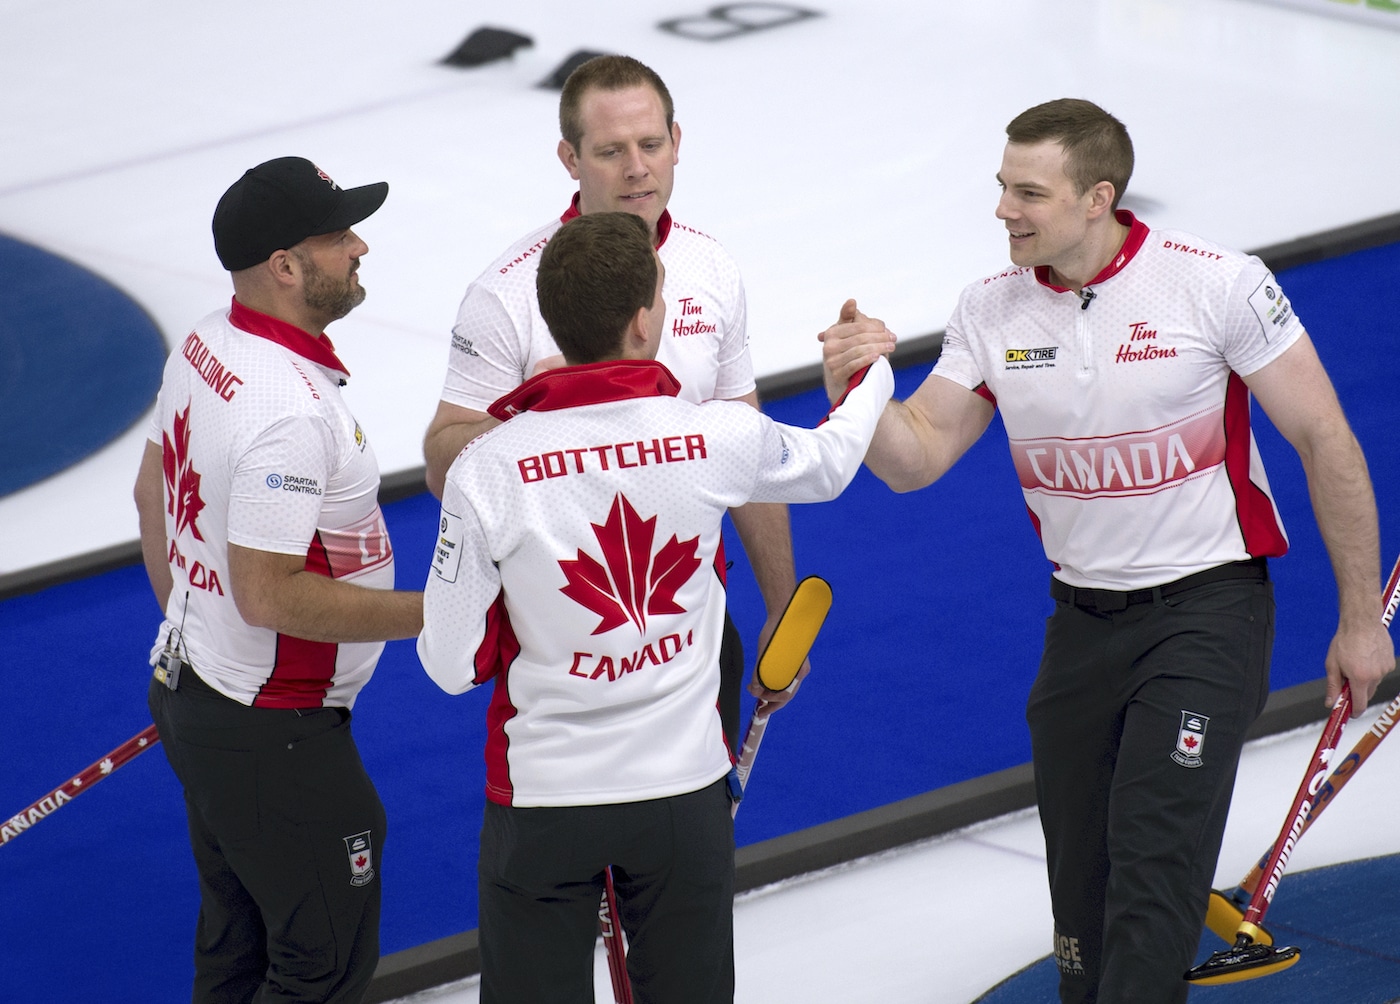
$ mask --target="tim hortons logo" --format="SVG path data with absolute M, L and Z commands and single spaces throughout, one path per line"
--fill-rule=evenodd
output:
M 717 330 L 717 326 L 703 319 L 703 306 L 691 297 L 683 297 L 679 299 L 679 315 L 673 319 L 672 334 L 675 338 L 699 334 L 714 334 Z
M 1120 344 L 1115 355 L 1115 363 L 1136 362 L 1172 358 L 1177 356 L 1176 346 L 1162 347 L 1156 343 L 1158 331 L 1148 326 L 1148 322 L 1134 322 L 1129 325 L 1129 341 L 1137 345 Z
M 173 439 L 170 433 L 163 433 L 162 460 L 167 497 L 167 512 L 175 518 L 175 537 L 188 528 L 196 540 L 204 540 L 196 522 L 205 504 L 199 493 L 201 477 L 194 469 L 189 453 L 190 433 L 189 420 L 190 404 L 186 409 L 175 414 L 173 425 Z
M 591 525 L 602 554 L 601 561 L 579 549 L 576 559 L 558 562 L 568 582 L 560 591 L 602 618 L 591 634 L 603 634 L 631 621 L 640 632 L 645 632 L 647 616 L 685 613 L 674 597 L 702 564 L 697 555 L 699 536 L 681 543 L 675 535 L 653 554 L 657 517 L 643 520 L 623 494 L 617 493 L 605 523 Z

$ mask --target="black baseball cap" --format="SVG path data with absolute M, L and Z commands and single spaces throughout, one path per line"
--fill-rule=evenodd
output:
M 309 237 L 347 229 L 371 215 L 382 205 L 388 193 L 388 183 L 382 182 L 344 190 L 311 161 L 297 156 L 272 159 L 250 169 L 222 195 L 214 213 L 212 227 L 216 251 L 224 268 L 233 273 L 264 262 L 275 252 L 294 246 Z

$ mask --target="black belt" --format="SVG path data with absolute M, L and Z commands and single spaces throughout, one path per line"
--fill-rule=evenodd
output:
M 1073 587 L 1052 576 L 1050 594 L 1053 599 L 1071 604 L 1082 609 L 1104 612 L 1121 611 L 1132 605 L 1152 602 L 1159 598 L 1172 596 L 1193 588 L 1220 581 L 1233 580 L 1268 581 L 1266 558 L 1260 557 L 1213 567 L 1152 588 L 1128 591 Z

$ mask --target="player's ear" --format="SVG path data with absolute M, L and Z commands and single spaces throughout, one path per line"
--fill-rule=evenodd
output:
M 671 126 L 671 135 L 673 142 L 673 164 L 678 163 L 679 157 L 679 147 L 681 139 L 681 130 L 678 123 L 673 122 Z
M 654 359 L 660 346 L 651 336 L 651 307 L 643 306 L 637 310 L 622 333 L 619 348 L 623 359 Z
M 557 149 L 557 154 L 561 162 L 568 172 L 573 180 L 579 180 L 578 165 L 578 155 L 573 145 L 564 139 L 560 139 Z
M 262 266 L 273 280 L 281 285 L 295 285 L 299 280 L 301 273 L 300 264 L 288 250 L 283 249 L 274 252 Z
M 1099 182 L 1087 193 L 1089 197 L 1089 218 L 1097 218 L 1110 211 L 1113 205 L 1116 194 L 1115 188 L 1111 182 L 1105 180 Z

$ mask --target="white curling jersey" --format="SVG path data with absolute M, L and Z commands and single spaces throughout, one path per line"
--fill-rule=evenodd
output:
M 719 243 L 708 235 L 674 221 L 667 210 L 658 221 L 658 254 L 665 267 L 664 295 L 667 325 L 657 358 L 681 382 L 681 398 L 695 402 L 740 398 L 755 389 L 746 328 L 746 299 L 738 268 Z M 560 226 L 579 215 L 576 194 L 569 209 L 559 218 L 519 240 L 471 283 L 465 294 L 454 325 L 442 401 L 485 414 L 491 404 L 530 377 L 538 361 L 560 353 L 538 309 L 535 284 L 540 252 Z
M 699 789 L 728 773 L 731 761 L 717 708 L 725 598 L 721 521 L 727 509 L 752 501 L 811 502 L 835 498 L 858 470 L 894 380 L 883 358 L 857 379 L 842 403 L 816 431 L 779 425 L 744 403 L 715 401 L 700 406 L 677 398 L 677 382 L 665 367 L 650 361 L 605 362 L 545 372 L 491 408 L 501 424 L 470 443 L 448 471 L 418 653 L 429 675 L 448 693 L 461 693 L 494 678 L 486 750 L 487 798 L 502 805 L 528 806 L 608 804 L 672 796 Z
M 149 436 L 163 451 L 168 556 L 174 583 L 152 661 L 173 629 L 195 671 L 215 690 L 245 705 L 276 708 L 350 707 L 373 671 L 384 643 L 325 643 L 308 641 L 246 624 L 237 611 L 228 574 L 227 543 L 264 551 L 305 556 L 307 570 L 373 588 L 393 588 L 393 554 L 378 501 L 379 471 L 374 453 L 341 396 L 340 384 L 348 373 L 328 340 L 241 305 L 235 298 L 229 311 L 218 311 L 201 320 L 167 361 Z
M 1152 587 L 1222 563 L 1285 553 L 1288 544 L 1251 431 L 1249 392 L 1242 379 L 1276 359 L 1305 332 L 1274 277 L 1260 260 L 1174 230 L 1151 230 L 1124 211 L 1117 212 L 1131 231 L 1118 257 L 1078 295 L 1050 284 L 1048 269 L 1014 268 L 965 288 L 949 324 L 934 373 L 989 397 L 1000 410 L 1027 508 L 1058 578 L 1073 586 L 1125 590 Z

